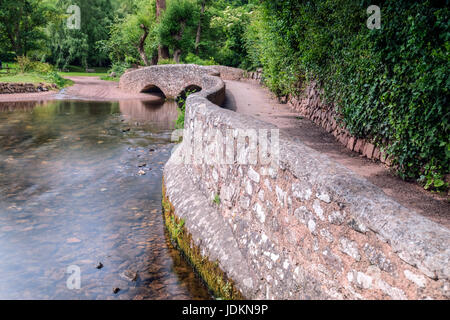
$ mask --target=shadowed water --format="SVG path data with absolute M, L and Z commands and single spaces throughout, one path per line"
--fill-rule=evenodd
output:
M 209 299 L 210 295 L 190 267 L 170 244 L 163 223 L 161 204 L 162 169 L 171 152 L 170 136 L 177 113 L 174 102 L 156 106 L 136 101 L 115 103 L 70 101 L 56 101 L 43 104 L 29 103 L 0 104 L 0 299 Z M 72 290 L 67 287 L 67 268 L 74 265 L 81 269 L 81 288 Z M 117 294 L 113 293 L 113 288 L 121 288 Z M 103 268 L 95 268 L 101 261 Z

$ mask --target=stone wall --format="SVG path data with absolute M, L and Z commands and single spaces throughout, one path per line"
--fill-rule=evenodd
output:
M 229 80 L 238 81 L 242 79 L 246 78 L 246 73 L 244 70 L 237 68 L 230 67 L 224 66 L 216 65 L 214 66 L 210 66 L 214 69 L 217 70 L 220 74 L 221 79 L 225 80 Z
M 449 299 L 450 251 L 450 230 L 402 206 L 388 197 L 377 187 L 325 156 L 281 134 L 279 138 L 280 162 L 276 170 L 267 168 L 258 164 L 250 165 L 208 163 L 188 164 L 178 161 L 187 151 L 189 137 L 197 131 L 204 136 L 212 129 L 220 130 L 233 146 L 237 144 L 236 136 L 227 136 L 227 129 L 275 129 L 270 125 L 253 118 L 222 109 L 207 99 L 216 96 L 215 90 L 222 90 L 222 83 L 208 76 L 210 83 L 215 85 L 188 98 L 185 125 L 185 138 L 175 151 L 164 170 L 165 196 L 173 208 L 175 218 L 185 220 L 184 229 L 205 260 L 214 261 L 247 299 Z M 208 149 L 213 142 L 204 139 L 197 155 Z
M 42 83 L 38 84 L 26 83 L 1 83 L 0 81 L 0 94 L 7 94 L 28 93 L 43 92 L 51 90 L 56 87 L 55 86 L 47 85 Z
M 262 69 L 258 69 L 255 71 L 250 71 L 245 73 L 245 77 L 246 79 L 258 81 L 260 83 L 262 83 L 263 77 L 263 71 Z
M 352 151 L 357 152 L 370 159 L 378 160 L 388 165 L 391 165 L 389 158 L 376 146 L 369 140 L 353 137 L 343 126 L 338 124 L 339 115 L 338 115 L 334 104 L 327 104 L 322 101 L 320 97 L 321 93 L 316 83 L 312 81 L 304 90 L 302 94 L 298 97 L 288 96 L 287 101 L 292 108 L 297 111 L 303 116 L 311 120 L 317 125 L 323 127 L 326 131 L 330 133 L 342 144 Z

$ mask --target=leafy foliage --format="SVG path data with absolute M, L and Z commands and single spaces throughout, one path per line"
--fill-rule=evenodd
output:
M 188 53 L 186 57 L 184 58 L 184 62 L 188 64 L 207 65 L 215 65 L 217 64 L 213 57 L 212 57 L 209 59 L 203 59 L 196 55 L 192 53 Z
M 114 19 L 114 23 L 110 24 L 109 34 L 109 38 L 98 42 L 97 46 L 108 55 L 111 61 L 116 64 L 125 62 L 129 65 L 142 63 L 139 53 L 137 49 L 141 37 L 143 32 L 140 26 L 143 25 L 149 29 L 149 35 L 144 48 L 147 56 L 153 56 L 157 50 L 158 44 L 157 40 L 155 2 L 154 0 L 139 0 L 135 2 L 136 7 L 135 12 L 126 13 L 122 16 L 117 15 Z
M 217 34 L 221 34 L 223 37 L 221 45 L 216 53 L 217 57 L 217 61 L 221 64 L 236 67 L 242 66 L 242 67 L 246 68 L 247 54 L 246 48 L 244 44 L 245 40 L 244 35 L 246 28 L 250 21 L 250 8 L 247 6 L 242 6 L 234 7 L 229 5 L 219 11 L 216 11 L 216 15 L 212 18 L 211 25 Z
M 108 55 L 96 44 L 109 38 L 108 26 L 113 22 L 113 8 L 111 0 L 55 0 L 58 14 L 58 20 L 48 24 L 46 29 L 48 41 L 48 55 L 46 59 L 60 68 L 64 69 L 70 64 L 74 64 L 81 65 L 85 68 L 89 66 L 104 66 L 108 61 Z M 66 26 L 68 16 L 65 11 L 71 5 L 78 5 L 81 10 L 81 30 L 69 29 Z
M 298 89 L 303 82 L 314 79 L 320 82 L 325 91 L 325 98 L 337 103 L 342 122 L 353 135 L 370 139 L 384 148 L 395 164 L 399 175 L 404 178 L 421 178 L 429 187 L 445 188 L 442 176 L 449 171 L 450 158 L 448 93 L 449 83 L 448 71 L 450 66 L 448 57 L 449 39 L 448 4 L 429 1 L 417 3 L 386 1 L 379 1 L 382 15 L 382 28 L 370 30 L 366 27 L 368 1 L 328 0 L 302 1 L 288 0 L 284 1 L 264 1 L 246 32 L 246 43 L 252 67 L 263 66 L 266 84 L 278 95 L 296 94 Z
M 53 20 L 55 9 L 51 1 L 45 0 L 2 0 L 0 3 L 0 52 L 6 53 L 12 51 L 17 55 L 26 55 L 34 50 L 38 50 L 46 39 L 44 29 L 48 22 Z
M 168 3 L 167 8 L 163 14 L 160 24 L 158 25 L 159 43 L 168 47 L 173 53 L 178 50 L 185 56 L 189 52 L 194 52 L 194 42 L 196 29 L 199 17 L 199 11 L 195 3 L 189 0 L 173 0 Z

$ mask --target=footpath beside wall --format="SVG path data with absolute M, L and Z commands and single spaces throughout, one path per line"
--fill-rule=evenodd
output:
M 239 138 L 231 133 L 235 129 L 276 129 L 267 123 L 221 108 L 212 102 L 220 104 L 223 100 L 225 86 L 220 78 L 208 75 L 204 77 L 204 90 L 188 97 L 186 107 L 184 140 L 177 147 L 164 170 L 164 202 L 171 210 L 166 212 L 166 221 L 183 221 L 182 231 L 172 232 L 173 236 L 183 242 L 188 256 L 209 284 L 221 294 L 225 292 L 240 292 L 227 296 L 255 299 L 448 299 L 450 295 L 450 230 L 402 206 L 385 195 L 380 189 L 329 158 L 280 133 L 279 140 L 279 167 L 269 168 L 259 162 L 249 165 L 239 164 L 237 148 Z M 187 162 L 190 146 L 194 146 L 193 157 L 200 157 L 217 144 L 217 139 L 207 139 L 212 129 L 220 131 L 225 143 L 233 146 L 233 162 Z M 246 157 L 253 151 L 250 147 L 254 142 L 259 151 L 265 147 L 250 132 L 246 140 Z M 199 135 L 204 138 L 196 142 L 192 138 Z M 275 136 L 270 136 L 271 144 L 276 142 Z
M 305 88 L 303 94 L 299 97 L 288 97 L 288 102 L 291 107 L 305 117 L 311 120 L 316 124 L 324 128 L 327 132 L 332 134 L 336 139 L 348 149 L 359 153 L 370 159 L 378 160 L 386 164 L 390 165 L 390 161 L 383 152 L 372 143 L 364 139 L 358 139 L 353 136 L 344 128 L 342 128 L 337 122 L 338 116 L 334 104 L 325 104 L 320 98 L 320 92 L 317 84 L 313 82 Z
M 322 101 L 320 97 L 321 93 L 316 83 L 312 82 L 307 86 L 299 96 L 294 96 L 290 95 L 282 100 L 302 116 L 310 120 L 330 133 L 342 144 L 348 149 L 352 151 L 357 152 L 370 159 L 378 160 L 387 165 L 391 165 L 390 159 L 376 146 L 368 140 L 352 136 L 346 129 L 341 127 L 337 121 L 339 117 L 333 104 L 327 104 Z M 243 78 L 250 80 L 254 80 L 261 83 L 263 78 L 263 73 L 261 68 L 256 71 L 245 73 Z

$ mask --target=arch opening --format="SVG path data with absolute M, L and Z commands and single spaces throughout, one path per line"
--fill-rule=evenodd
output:
M 165 94 L 164 93 L 158 86 L 152 84 L 145 86 L 140 92 L 142 93 L 149 94 L 161 97 L 162 98 L 166 98 Z
M 187 97 L 191 94 L 201 91 L 203 89 L 199 86 L 195 85 L 189 85 L 182 91 L 180 93 L 177 97 L 176 100 L 177 104 L 181 107 L 181 105 L 183 105 L 186 100 Z

